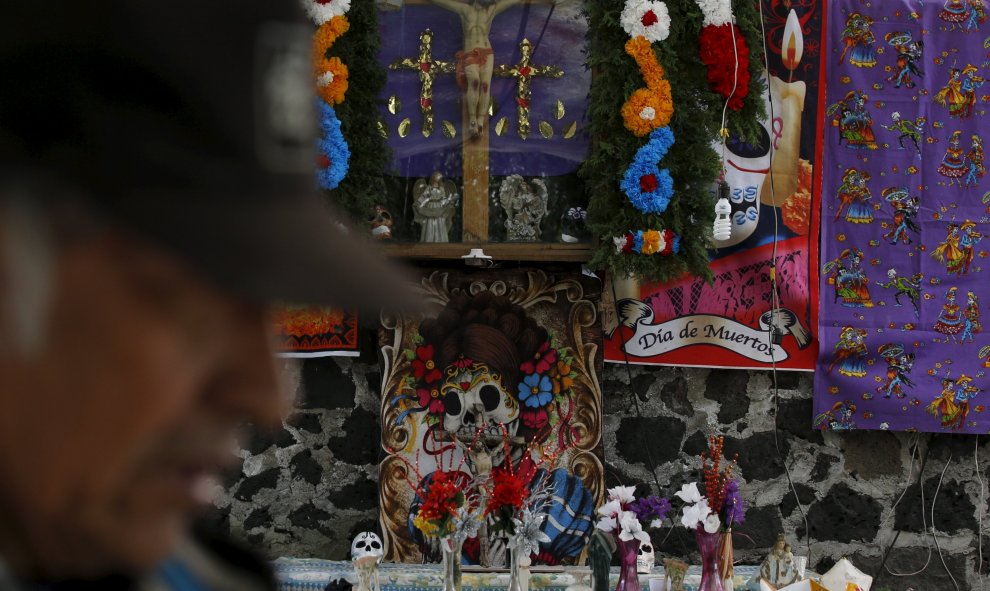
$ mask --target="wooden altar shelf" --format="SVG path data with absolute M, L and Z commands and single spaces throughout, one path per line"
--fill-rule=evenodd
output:
M 382 248 L 387 256 L 415 259 L 438 260 L 458 260 L 473 248 L 483 248 L 485 254 L 491 256 L 496 264 L 501 261 L 524 261 L 569 262 L 585 263 L 591 260 L 593 246 L 589 243 L 465 243 L 385 243 Z

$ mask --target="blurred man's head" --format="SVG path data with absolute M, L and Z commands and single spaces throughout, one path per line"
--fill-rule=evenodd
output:
M 57 7 L 27 1 L 7 7 L 0 28 L 0 298 L 0 558 L 23 575 L 56 578 L 141 571 L 169 554 L 197 507 L 208 501 L 216 485 L 212 478 L 232 456 L 233 435 L 244 422 L 275 427 L 288 402 L 280 392 L 267 337 L 266 307 L 270 301 L 372 306 L 396 302 L 395 271 L 368 254 L 363 243 L 344 234 L 313 190 L 314 103 L 298 99 L 314 89 L 306 63 L 312 27 L 297 20 L 296 3 L 247 0 L 238 4 L 175 0 L 166 6 L 149 0 L 107 0 Z
M 85 229 L 83 234 L 66 237 L 52 231 L 47 245 L 43 235 L 12 235 L 11 224 L 4 223 L 0 243 L 0 274 L 6 278 L 0 296 L 5 312 L 4 351 L 0 356 L 0 396 L 6 411 L 0 414 L 0 463 L 5 478 L 0 497 L 0 553 L 17 568 L 36 570 L 45 577 L 82 576 L 149 568 L 166 555 L 186 529 L 190 515 L 213 497 L 218 470 L 231 462 L 234 436 L 244 421 L 274 427 L 288 406 L 280 391 L 269 345 L 265 307 L 220 290 L 177 257 L 112 225 Z M 32 279 L 17 271 L 15 256 L 40 246 L 52 248 L 51 264 Z M 36 305 L 11 306 L 22 290 L 35 291 Z M 27 217 L 6 205 L 0 212 L 0 220 Z M 33 222 L 44 229 L 40 213 Z

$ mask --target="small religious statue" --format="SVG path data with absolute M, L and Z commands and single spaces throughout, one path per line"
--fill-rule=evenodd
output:
M 469 119 L 469 135 L 473 138 L 480 136 L 486 123 L 491 99 L 490 88 L 494 67 L 494 56 L 489 36 L 492 23 L 495 17 L 510 7 L 521 4 L 524 0 L 428 0 L 434 4 L 451 11 L 461 18 L 464 40 L 464 49 L 456 53 L 456 76 L 458 84 L 466 94 L 466 102 Z
M 415 213 L 414 221 L 421 225 L 421 232 L 420 241 L 426 243 L 449 243 L 449 234 L 459 202 L 459 197 L 454 182 L 445 179 L 440 172 L 434 172 L 431 176 L 429 181 L 421 179 L 416 182 L 413 192 L 414 201 L 412 207 Z
M 684 591 L 684 582 L 688 569 L 688 564 L 682 561 L 673 559 L 665 559 L 664 564 L 665 576 L 666 580 L 665 591 Z
M 507 231 L 507 240 L 512 241 L 538 241 L 541 235 L 541 222 L 548 212 L 548 193 L 545 183 L 539 179 L 535 179 L 528 183 L 519 175 L 511 175 L 504 180 L 499 190 L 499 201 L 506 214 L 505 226 Z
M 798 570 L 793 556 L 783 534 L 780 534 L 776 543 L 769 554 L 763 562 L 760 569 L 760 577 L 778 587 L 782 587 L 799 581 L 801 576 Z

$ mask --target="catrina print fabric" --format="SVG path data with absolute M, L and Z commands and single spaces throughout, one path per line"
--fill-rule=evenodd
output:
M 824 173 L 823 177 L 820 339 L 822 343 L 816 376 L 814 427 L 824 430 L 877 429 L 907 431 L 985 433 L 990 431 L 990 379 L 990 336 L 984 331 L 982 314 L 990 297 L 990 240 L 990 180 L 987 176 L 984 143 L 990 133 L 990 27 L 987 0 L 835 0 L 829 4 Z

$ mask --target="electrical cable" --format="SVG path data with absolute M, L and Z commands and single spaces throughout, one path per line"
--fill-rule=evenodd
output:
M 902 531 L 898 530 L 887 547 L 883 552 L 881 563 L 874 577 L 876 583 L 884 572 L 896 577 L 914 576 L 926 570 L 930 562 L 932 550 L 926 536 L 926 545 L 928 552 L 925 564 L 920 570 L 912 573 L 897 573 L 886 567 L 886 563 Z M 917 434 L 914 439 L 911 463 L 903 491 L 893 505 L 887 519 L 882 521 L 879 528 L 881 531 L 888 520 L 895 516 L 897 507 L 908 491 L 917 453 L 920 446 L 921 435 Z M 927 523 L 925 511 L 923 476 L 924 471 L 929 455 L 932 438 L 930 437 L 920 464 L 917 480 L 921 497 L 922 532 L 927 532 Z
M 629 382 L 630 390 L 632 392 L 637 418 L 642 419 L 637 393 L 632 391 L 633 385 L 633 381 L 631 369 L 631 364 L 624 343 L 626 343 L 624 326 L 619 315 L 617 293 L 615 286 L 614 278 L 610 281 L 612 294 L 613 306 L 616 316 L 619 320 L 618 324 L 619 336 L 624 359 L 624 364 Z M 663 488 L 660 483 L 657 474 L 657 465 L 652 455 L 651 446 L 647 444 L 645 447 L 647 454 L 647 458 L 650 464 L 649 468 L 655 484 L 658 495 L 663 494 Z
M 982 574 L 982 547 L 983 519 L 985 511 L 985 486 L 981 474 L 979 460 L 979 433 L 975 438 L 974 460 L 976 476 L 980 486 L 980 504 L 978 510 L 979 519 L 978 520 L 978 533 L 977 576 L 980 581 L 980 588 L 985 590 L 985 580 Z
M 780 462 L 784 468 L 790 490 L 793 494 L 805 525 L 806 545 L 809 565 L 813 564 L 811 546 L 811 534 L 807 514 L 794 484 L 786 459 L 781 451 L 778 434 L 779 430 L 778 418 L 779 414 L 779 393 L 776 356 L 773 352 L 774 343 L 768 330 L 767 337 L 771 352 L 772 397 L 774 410 L 774 443 Z M 773 167 L 774 148 L 771 142 L 769 156 L 769 166 L 770 188 L 774 225 L 773 244 L 770 263 L 771 297 L 771 313 L 775 315 L 779 313 L 780 305 L 777 288 L 776 273 L 776 263 L 778 251 L 779 223 L 776 201 Z M 769 110 L 770 122 L 774 120 L 773 102 L 769 82 L 770 74 L 763 2 L 759 2 L 759 7 L 761 34 L 762 38 L 764 63 L 767 80 L 766 94 Z
M 953 584 L 955 591 L 959 591 L 959 586 L 946 563 L 941 548 L 939 544 L 934 521 L 934 509 L 936 500 L 944 478 L 944 475 L 952 459 L 952 455 L 950 450 L 948 459 L 945 466 L 942 471 L 932 501 L 932 521 L 931 534 L 935 544 L 941 562 L 945 570 Z

